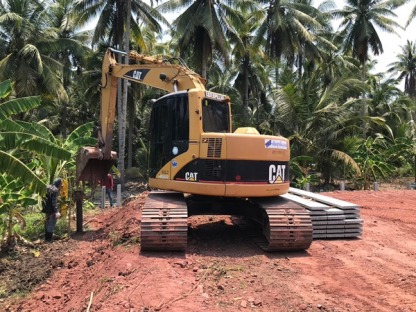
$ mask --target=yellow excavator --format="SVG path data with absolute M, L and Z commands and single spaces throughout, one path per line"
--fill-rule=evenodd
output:
M 77 177 L 79 181 L 95 181 L 104 179 L 118 155 L 111 151 L 115 114 L 117 86 L 119 78 L 164 90 L 168 93 L 152 103 L 148 163 L 150 192 L 142 209 L 141 250 L 185 250 L 187 245 L 187 218 L 193 215 L 232 215 L 246 217 L 259 226 L 259 246 L 267 251 L 284 250 L 306 250 L 312 242 L 312 223 L 308 212 L 302 207 L 279 196 L 289 191 L 289 164 L 290 154 L 289 141 L 284 137 L 259 134 L 255 128 L 245 127 L 233 130 L 230 97 L 206 90 L 206 80 L 186 66 L 180 58 L 168 59 L 142 55 L 133 50 L 128 53 L 129 64 L 117 63 L 115 56 L 119 51 L 108 49 L 103 57 L 101 89 L 101 129 L 96 147 L 82 147 L 77 160 Z

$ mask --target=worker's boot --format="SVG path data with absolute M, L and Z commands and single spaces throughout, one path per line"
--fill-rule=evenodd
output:
M 48 242 L 52 242 L 53 234 L 54 233 L 48 232 L 46 230 L 45 235 L 45 241 Z

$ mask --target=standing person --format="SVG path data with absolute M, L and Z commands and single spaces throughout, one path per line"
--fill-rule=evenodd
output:
M 114 183 L 113 179 L 112 174 L 109 173 L 105 182 L 105 184 L 106 192 L 109 198 L 111 208 L 112 206 L 113 208 L 113 202 L 112 193 L 114 185 Z
M 45 242 L 51 242 L 53 237 L 53 233 L 56 225 L 57 220 L 61 215 L 58 208 L 58 197 L 60 189 L 62 185 L 62 181 L 58 177 L 58 179 L 54 181 L 52 185 L 47 185 L 47 192 L 45 197 L 42 203 L 42 210 L 45 214 Z

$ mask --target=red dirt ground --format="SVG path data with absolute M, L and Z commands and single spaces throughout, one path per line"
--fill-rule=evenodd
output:
M 139 237 L 141 197 L 131 201 L 121 208 L 108 209 L 88 218 L 85 234 L 72 236 L 70 240 L 53 242 L 42 251 L 42 255 L 59 252 L 63 262 L 54 265 L 51 277 L 36 287 L 23 299 L 9 298 L 0 302 L 0 310 L 11 311 L 182 311 L 416 311 L 416 191 L 412 190 L 333 192 L 324 194 L 361 205 L 361 216 L 364 221 L 362 239 L 315 240 L 306 252 L 288 253 L 266 253 L 261 250 L 225 217 L 206 217 L 192 218 L 187 252 L 181 253 L 140 253 Z

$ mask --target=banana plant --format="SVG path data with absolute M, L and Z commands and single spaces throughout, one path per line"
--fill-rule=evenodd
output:
M 45 193 L 46 182 L 25 165 L 25 160 L 30 161 L 34 155 L 39 155 L 54 158 L 52 159 L 65 160 L 70 159 L 71 155 L 67 148 L 56 144 L 56 139 L 46 127 L 40 124 L 32 122 L 30 123 L 21 121 L 13 120 L 13 116 L 30 110 L 38 107 L 41 103 L 39 96 L 20 98 L 9 100 L 7 99 L 12 91 L 12 83 L 8 80 L 0 83 L 0 152 L 2 157 L 0 157 L 0 172 L 5 172 L 14 178 L 19 179 L 26 183 L 28 188 L 33 191 L 42 195 Z
M 74 176 L 75 166 L 75 155 L 80 146 L 93 144 L 96 140 L 89 135 L 92 133 L 93 124 L 89 123 L 79 127 L 71 133 L 65 141 L 62 141 L 58 138 L 54 137 L 50 131 L 42 125 L 34 123 L 27 123 L 19 121 L 7 121 L 2 124 L 3 128 L 9 130 L 0 132 L 0 148 L 4 148 L 8 151 L 0 154 L 7 154 L 8 158 L 1 158 L 0 163 L 0 168 L 8 168 L 5 174 L 11 177 L 15 177 L 14 183 L 4 183 L 1 194 L 2 202 L 0 205 L 0 218 L 4 213 L 8 216 L 5 220 L 5 227 L 7 230 L 3 239 L 4 246 L 13 246 L 13 243 L 16 239 L 25 240 L 12 230 L 16 220 L 25 220 L 16 208 L 21 207 L 27 207 L 27 205 L 34 205 L 39 204 L 41 197 L 38 195 L 43 195 L 46 189 L 46 184 L 50 184 L 57 175 L 64 177 Z M 36 183 L 40 179 L 40 184 L 29 184 L 35 187 L 27 187 L 22 176 L 27 177 L 31 176 Z M 8 166 L 4 165 L 7 159 L 13 159 Z M 25 160 L 26 164 L 17 158 Z M 20 170 L 11 170 L 16 167 Z M 17 157 L 12 155 L 15 153 Z
M 5 172 L 12 177 L 20 180 L 25 183 L 27 188 L 35 192 L 42 194 L 45 192 L 46 184 L 35 174 L 19 159 L 13 155 L 13 149 L 6 149 L 6 147 L 0 143 L 0 173 Z M 0 83 L 0 131 L 4 123 L 13 122 L 10 117 L 37 107 L 40 105 L 40 97 L 29 97 L 5 101 L 12 91 L 12 85 L 9 79 Z M 0 141 L 4 141 L 5 138 L 0 134 Z
M 359 166 L 362 173 L 355 178 L 357 186 L 361 186 L 366 190 L 370 189 L 370 184 L 380 178 L 384 178 L 393 173 L 394 167 L 388 160 L 391 152 L 391 145 L 382 134 L 378 134 L 374 137 L 369 137 L 365 139 L 356 139 L 357 143 L 356 149 L 352 154 L 353 158 Z
M 64 140 L 60 137 L 56 136 L 45 126 L 39 123 L 19 121 L 9 121 L 3 122 L 3 129 L 8 130 L 5 132 L 0 132 L 0 134 L 6 139 L 3 141 L 8 143 L 9 147 L 16 146 L 23 148 L 30 146 L 30 150 L 36 152 L 36 158 L 39 162 L 38 175 L 42 176 L 43 180 L 50 184 L 57 176 L 61 176 L 71 175 L 75 169 L 75 156 L 81 146 L 92 145 L 96 144 L 96 139 L 91 137 L 93 129 L 93 123 L 91 122 L 80 126 L 70 133 L 68 137 Z
M 6 174 L 0 174 L 0 237 L 1 235 L 0 246 L 0 250 L 8 249 L 15 244 L 16 238 L 26 242 L 27 241 L 14 230 L 16 225 L 23 229 L 25 226 L 25 219 L 19 210 L 19 208 L 37 204 L 37 200 L 34 196 L 33 192 L 27 188 L 27 186 L 19 180 L 14 179 Z
M 28 188 L 37 193 L 44 195 L 46 184 L 52 182 L 56 176 L 61 175 L 64 170 L 71 170 L 75 168 L 75 156 L 80 146 L 96 144 L 96 140 L 91 137 L 93 127 L 93 123 L 89 123 L 82 125 L 74 130 L 65 140 L 55 136 L 48 128 L 40 123 L 12 120 L 12 116 L 29 110 L 40 106 L 40 97 L 31 97 L 29 98 L 21 98 L 0 103 L 0 149 L 1 153 L 0 162 L 0 172 L 6 172 L 15 178 L 21 179 L 28 184 Z M 7 98 L 13 88 L 9 80 L 0 84 L 0 99 Z M 38 159 L 40 167 L 36 169 L 35 175 L 24 163 L 33 159 Z
M 16 207 L 26 207 L 33 204 L 39 203 L 39 199 L 45 194 L 47 184 L 52 182 L 55 176 L 68 168 L 75 167 L 74 156 L 80 145 L 89 145 L 96 142 L 91 138 L 92 128 L 92 123 L 80 126 L 64 141 L 54 136 L 50 130 L 41 124 L 33 122 L 25 122 L 12 119 L 13 115 L 28 111 L 40 105 L 40 97 L 32 97 L 7 100 L 12 91 L 12 85 L 10 81 L 0 82 L 0 174 L 4 179 L 1 185 L 0 216 L 6 222 L 5 241 L 9 246 L 16 236 L 12 230 L 15 218 L 22 219 L 17 212 Z

